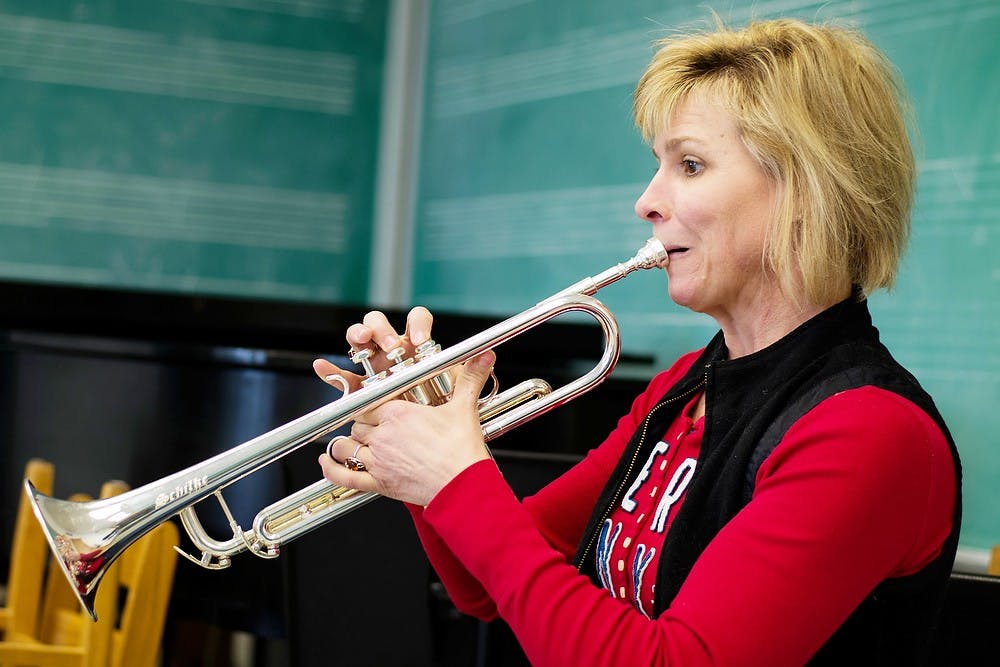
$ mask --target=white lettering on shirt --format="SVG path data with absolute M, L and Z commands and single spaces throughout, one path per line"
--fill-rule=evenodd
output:
M 693 476 L 697 461 L 693 458 L 687 458 L 678 466 L 657 507 L 650 529 L 660 533 L 664 531 L 671 507 L 682 497 Z
M 621 508 L 627 512 L 631 513 L 636 509 L 637 505 L 633 497 L 638 491 L 643 482 L 648 478 L 655 459 L 658 456 L 665 454 L 669 448 L 669 444 L 661 440 L 654 447 L 640 473 L 624 497 L 621 503 Z

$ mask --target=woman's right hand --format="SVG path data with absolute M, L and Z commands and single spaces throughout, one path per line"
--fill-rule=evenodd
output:
M 492 351 L 487 351 L 444 373 L 453 373 L 449 398 L 442 403 L 404 400 L 388 400 L 354 417 L 349 435 L 334 437 L 318 460 L 325 478 L 334 485 L 371 492 L 425 507 L 437 493 L 465 468 L 491 456 L 485 445 L 478 409 L 480 394 L 491 372 L 495 357 Z M 353 351 L 368 350 L 373 354 L 365 361 L 378 373 L 402 361 L 391 351 L 403 349 L 402 359 L 412 358 L 417 346 L 430 340 L 432 317 L 427 308 L 417 307 L 409 312 L 404 333 L 400 335 L 381 312 L 373 311 L 364 316 L 362 323 L 348 327 L 347 340 Z M 327 383 L 351 390 L 360 389 L 365 377 L 342 369 L 327 360 L 319 359 L 313 362 L 314 371 Z
M 351 324 L 346 333 L 346 339 L 353 353 L 366 349 L 371 351 L 370 362 L 376 374 L 398 363 L 386 357 L 387 353 L 401 346 L 406 351 L 402 358 L 409 358 L 413 356 L 415 348 L 430 339 L 433 317 L 429 310 L 422 306 L 417 306 L 408 312 L 404 333 L 400 335 L 389 322 L 385 314 L 379 311 L 372 311 L 366 314 L 361 323 Z M 365 376 L 343 369 L 324 359 L 318 359 L 313 362 L 314 372 L 325 382 L 333 386 L 343 389 L 338 376 L 343 379 L 350 391 L 354 391 L 360 388 Z

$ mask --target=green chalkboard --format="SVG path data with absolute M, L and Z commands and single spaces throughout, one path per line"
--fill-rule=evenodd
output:
M 14 0 L 0 3 L 0 224 L 0 278 L 81 285 L 324 302 L 362 302 L 365 298 L 388 0 L 111 0 L 104 2 L 44 2 Z
M 633 215 L 633 203 L 653 170 L 653 160 L 630 123 L 630 94 L 652 51 L 651 42 L 669 29 L 710 21 L 703 5 L 652 0 L 596 0 L 584 3 L 553 0 L 445 1 L 434 3 L 429 30 L 426 99 L 416 223 L 414 301 L 440 309 L 501 315 L 515 312 L 632 252 L 649 233 Z M 952 428 L 966 465 L 963 545 L 982 548 L 1000 541 L 1000 322 L 1000 5 L 995 0 L 873 0 L 869 2 L 780 2 L 780 13 L 812 20 L 836 20 L 860 27 L 899 65 L 914 102 L 921 136 L 920 175 L 911 249 L 895 293 L 873 298 L 873 313 L 890 347 L 931 391 Z M 601 297 L 619 316 L 625 350 L 655 355 L 660 365 L 705 342 L 716 327 L 706 319 L 670 304 L 661 275 L 644 275 L 609 288 Z M 776 15 L 770 4 L 742 2 L 720 15 L 733 25 Z

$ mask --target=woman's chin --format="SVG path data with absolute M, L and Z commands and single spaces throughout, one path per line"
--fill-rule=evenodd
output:
M 670 282 L 668 286 L 668 294 L 671 300 L 677 305 L 697 311 L 698 300 L 698 296 L 697 292 L 689 287 L 677 282 Z

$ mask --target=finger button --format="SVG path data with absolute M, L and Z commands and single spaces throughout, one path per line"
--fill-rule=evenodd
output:
M 441 346 L 435 343 L 434 339 L 428 339 L 428 340 L 415 348 L 415 356 L 418 361 L 441 351 Z
M 367 378 L 361 384 L 365 386 L 371 383 L 386 377 L 386 372 L 377 373 L 375 372 L 370 359 L 373 352 L 367 348 L 351 353 L 351 359 L 353 363 L 361 365 Z

